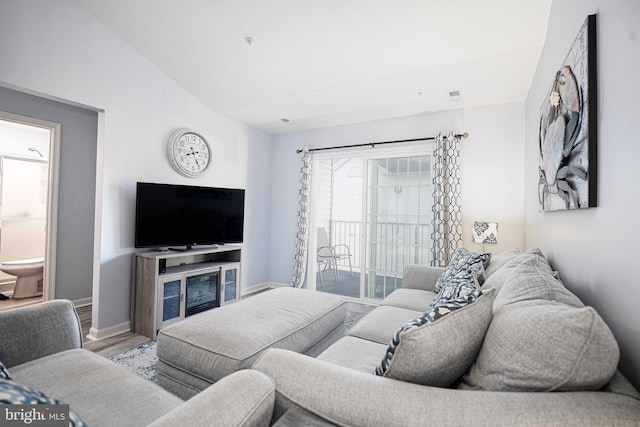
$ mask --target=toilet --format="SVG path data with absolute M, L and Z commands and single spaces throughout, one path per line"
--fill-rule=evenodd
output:
M 16 282 L 13 294 L 13 298 L 27 298 L 42 295 L 44 258 L 7 261 L 0 263 L 0 271 L 16 277 Z

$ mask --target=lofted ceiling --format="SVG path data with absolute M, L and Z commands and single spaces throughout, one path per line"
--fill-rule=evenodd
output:
M 551 0 L 167 0 L 75 0 L 116 34 L 213 111 L 273 134 L 388 118 L 525 100 L 544 43 Z M 460 99 L 455 102 L 450 99 L 449 91 L 460 91 Z

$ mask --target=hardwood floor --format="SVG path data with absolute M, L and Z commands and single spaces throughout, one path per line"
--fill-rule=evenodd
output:
M 84 348 L 92 351 L 105 357 L 111 357 L 135 348 L 151 341 L 148 337 L 130 332 L 124 333 L 113 337 L 98 341 L 93 341 L 87 338 L 91 324 L 91 315 L 92 305 L 85 306 L 76 308 L 79 317 L 84 338 Z
M 42 302 L 42 296 L 37 297 L 16 299 L 12 298 L 0 300 L 0 311 L 20 307 L 25 306 Z M 11 297 L 12 292 L 2 292 L 2 294 L 8 297 Z

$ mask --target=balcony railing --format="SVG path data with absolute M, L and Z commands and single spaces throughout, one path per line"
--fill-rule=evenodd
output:
M 428 265 L 431 253 L 431 224 L 377 222 L 374 227 L 370 227 L 366 234 L 368 239 L 366 263 L 370 271 L 379 274 L 401 277 L 405 264 L 417 264 Z M 332 245 L 345 244 L 351 249 L 353 267 L 357 269 L 361 268 L 362 223 L 358 221 L 331 221 L 331 232 L 330 239 Z M 342 266 L 348 266 L 348 261 L 343 260 L 338 264 Z

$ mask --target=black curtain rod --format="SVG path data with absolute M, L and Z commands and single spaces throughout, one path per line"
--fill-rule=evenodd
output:
M 368 146 L 373 147 L 377 145 L 389 144 L 407 142 L 434 140 L 436 137 L 426 137 L 424 138 L 409 139 L 403 140 L 387 141 L 358 144 L 339 146 L 331 147 L 313 148 L 308 150 L 312 152 L 334 149 L 350 148 Z M 470 135 L 466 132 L 461 134 L 454 134 L 455 137 L 467 138 Z M 297 149 L 296 152 L 300 153 L 304 150 L 300 149 Z

